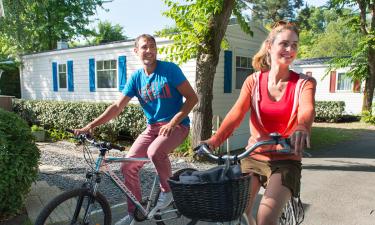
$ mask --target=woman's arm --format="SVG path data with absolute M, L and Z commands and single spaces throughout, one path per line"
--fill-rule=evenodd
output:
M 213 147 L 217 147 L 221 145 L 234 131 L 240 124 L 248 111 L 249 111 L 251 103 L 251 91 L 254 84 L 254 79 L 250 76 L 255 76 L 251 74 L 246 80 L 241 89 L 240 94 L 236 102 L 226 116 L 223 121 L 215 135 L 213 135 L 209 140 L 203 141 Z

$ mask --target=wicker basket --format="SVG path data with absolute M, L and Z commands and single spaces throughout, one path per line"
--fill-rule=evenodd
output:
M 187 184 L 183 184 L 178 181 L 178 178 L 173 177 L 168 180 L 171 188 L 176 206 L 181 214 L 191 219 L 213 222 L 222 222 L 235 220 L 241 216 L 247 206 L 250 193 L 250 174 L 237 179 L 230 180 L 222 183 L 209 183 Z

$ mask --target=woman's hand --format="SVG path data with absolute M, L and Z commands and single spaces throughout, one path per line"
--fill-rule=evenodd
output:
M 206 139 L 208 140 L 200 141 L 200 144 L 206 144 L 209 148 L 209 149 L 211 152 L 216 148 L 211 144 L 210 139 Z
M 305 147 L 310 148 L 310 135 L 308 132 L 299 130 L 296 130 L 291 136 L 291 144 L 294 149 L 294 154 L 297 155 L 302 156 L 303 151 Z

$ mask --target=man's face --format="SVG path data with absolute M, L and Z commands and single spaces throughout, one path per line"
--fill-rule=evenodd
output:
M 153 40 L 145 38 L 140 38 L 138 42 L 138 47 L 134 49 L 135 52 L 139 57 L 142 62 L 145 66 L 151 66 L 156 63 L 157 51 L 156 43 Z

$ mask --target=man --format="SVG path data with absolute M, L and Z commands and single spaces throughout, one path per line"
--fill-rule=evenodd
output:
M 104 113 L 81 129 L 77 129 L 75 133 L 79 133 L 88 132 L 95 127 L 105 123 L 119 115 L 126 106 L 132 97 L 136 96 L 140 103 L 147 118 L 147 129 L 136 139 L 126 157 L 149 157 L 154 164 L 160 179 L 161 193 L 155 211 L 167 207 L 173 200 L 167 180 L 172 174 L 168 154 L 181 144 L 188 135 L 190 122 L 188 115 L 199 99 L 179 67 L 172 63 L 157 60 L 157 52 L 156 41 L 151 35 L 143 34 L 136 38 L 134 51 L 142 62 L 143 68 L 139 69 L 133 73 L 122 92 L 121 98 L 107 108 Z M 123 163 L 121 169 L 125 179 L 125 184 L 135 195 L 138 200 L 142 199 L 138 172 L 144 163 Z M 128 215 L 116 223 L 116 225 L 123 225 L 132 224 L 135 207 L 133 203 L 128 199 Z M 185 100 L 183 103 L 183 96 Z

